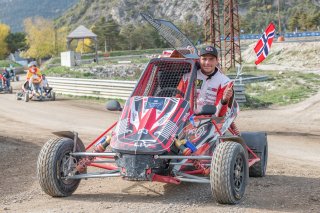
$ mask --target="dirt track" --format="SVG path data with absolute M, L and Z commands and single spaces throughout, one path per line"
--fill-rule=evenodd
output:
M 118 115 L 106 112 L 103 105 L 95 105 L 82 101 L 59 99 L 55 102 L 33 102 L 27 103 L 15 101 L 14 95 L 0 94 L 0 197 L 0 212 L 112 212 L 246 212 L 274 211 L 283 212 L 320 212 L 320 116 L 319 112 L 320 104 L 320 93 L 313 98 L 295 105 L 265 110 L 243 111 L 239 116 L 237 122 L 241 130 L 252 131 L 267 131 L 269 135 L 269 158 L 267 176 L 263 178 L 251 178 L 247 188 L 245 200 L 238 205 L 232 206 L 219 205 L 212 200 L 209 186 L 189 183 L 176 186 L 167 184 L 158 183 L 126 182 L 119 178 L 83 180 L 73 196 L 65 198 L 52 198 L 43 193 L 38 184 L 35 173 L 37 155 L 45 141 L 51 136 L 50 132 L 61 130 L 77 130 L 81 138 L 88 143 L 116 119 Z

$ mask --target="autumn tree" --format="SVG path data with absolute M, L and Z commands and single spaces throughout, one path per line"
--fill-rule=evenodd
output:
M 40 62 L 41 58 L 57 55 L 61 51 L 65 50 L 65 40 L 67 33 L 66 29 L 64 28 L 59 29 L 55 29 L 53 22 L 40 17 L 33 18 L 35 19 L 28 18 L 24 20 L 24 26 L 25 28 L 27 45 L 29 46 L 28 50 L 22 55 L 34 58 Z
M 93 52 L 95 50 L 94 43 L 92 40 L 93 39 L 85 38 L 87 39 L 78 40 L 77 49 L 76 47 L 76 52 L 87 53 Z
M 6 40 L 6 39 L 8 36 L 10 32 L 10 27 L 8 25 L 4 24 L 1 24 L 0 22 L 0 59 L 6 58 L 4 57 L 7 55 L 8 51 L 8 46 Z

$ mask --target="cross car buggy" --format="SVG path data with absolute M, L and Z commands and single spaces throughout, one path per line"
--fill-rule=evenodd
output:
M 16 99 L 19 100 L 23 100 L 26 102 L 30 101 L 28 100 L 47 101 L 45 100 L 51 101 L 55 101 L 55 92 L 52 91 L 52 88 L 43 88 L 41 85 L 41 81 L 35 80 L 34 80 L 31 87 L 30 88 L 29 83 L 27 80 L 22 86 L 22 90 L 16 94 Z
M 154 181 L 173 184 L 179 184 L 183 182 L 210 184 L 213 196 L 219 203 L 228 204 L 234 204 L 239 202 L 243 199 L 249 176 L 258 177 L 265 176 L 266 171 L 268 150 L 266 134 L 262 132 L 242 132 L 239 137 L 230 126 L 236 117 L 239 109 L 237 102 L 233 99 L 224 117 L 216 117 L 216 107 L 211 105 L 204 106 L 199 113 L 195 113 L 196 106 L 195 83 L 197 68 L 197 56 L 186 49 L 179 51 L 181 58 L 159 58 L 151 59 L 140 78 L 135 88 L 122 109 L 119 103 L 115 101 L 108 102 L 107 106 L 109 110 L 122 111 L 119 120 L 88 145 L 86 148 L 76 132 L 65 131 L 53 133 L 59 138 L 49 140 L 43 147 L 39 155 L 37 163 L 37 173 L 40 184 L 44 192 L 53 197 L 59 197 L 70 196 L 77 188 L 81 179 L 111 177 L 121 177 L 125 180 L 132 181 Z M 189 78 L 189 83 L 185 92 L 178 90 L 177 87 L 184 74 Z M 167 21 L 151 19 L 158 25 L 166 27 Z M 104 171 L 97 171 L 92 168 L 98 168 Z M 170 24 L 169 28 L 176 29 Z

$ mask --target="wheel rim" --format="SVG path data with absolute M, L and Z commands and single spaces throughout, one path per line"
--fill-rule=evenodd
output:
M 70 161 L 72 161 L 71 164 L 71 168 L 73 168 L 74 164 L 73 158 L 68 154 L 70 153 L 66 153 L 63 157 L 60 162 L 60 167 L 58 173 L 59 177 L 57 178 L 59 179 L 65 184 L 70 184 L 74 181 L 70 180 L 66 180 L 65 178 L 69 173 L 70 171 L 68 169 Z
M 244 159 L 240 156 L 242 155 L 237 155 L 234 166 L 234 172 L 233 170 L 234 178 L 234 187 L 237 192 L 239 192 L 241 189 L 244 183 Z

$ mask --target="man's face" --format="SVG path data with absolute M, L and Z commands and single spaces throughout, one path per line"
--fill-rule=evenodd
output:
M 215 68 L 218 64 L 219 63 L 217 58 L 215 56 L 208 54 L 201 56 L 200 59 L 200 63 L 201 69 L 204 74 L 211 74 L 214 70 Z

